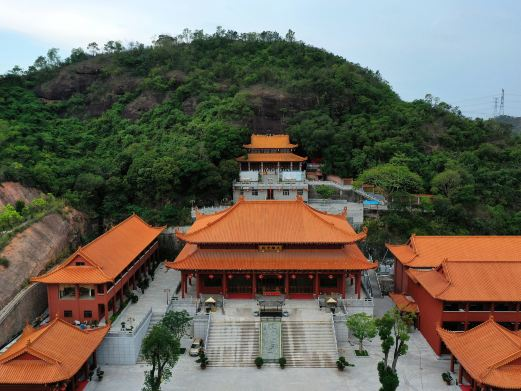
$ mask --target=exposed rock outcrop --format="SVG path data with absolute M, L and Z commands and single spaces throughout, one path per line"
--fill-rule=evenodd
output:
M 0 208 L 8 204 L 14 205 L 16 201 L 21 200 L 27 203 L 40 196 L 41 192 L 37 189 L 29 187 L 26 187 L 16 182 L 4 182 L 0 184 Z
M 16 235 L 0 253 L 0 258 L 7 258 L 10 265 L 6 268 L 0 266 L 0 308 L 6 305 L 30 277 L 36 276 L 44 270 L 48 264 L 60 257 L 69 253 L 79 245 L 80 239 L 85 232 L 87 225 L 87 221 L 84 215 L 71 208 L 67 208 L 62 214 L 54 213 L 46 216 L 38 222 L 30 226 L 20 233 Z

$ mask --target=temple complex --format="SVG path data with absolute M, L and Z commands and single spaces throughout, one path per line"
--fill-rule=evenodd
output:
M 417 326 L 437 355 L 449 353 L 436 329 L 439 325 L 445 330 L 462 332 L 471 329 L 488 320 L 491 315 L 502 327 L 515 331 L 521 329 L 521 291 L 518 286 L 521 279 L 521 236 L 412 236 L 406 245 L 386 245 L 395 258 L 395 294 L 389 295 L 399 308 L 406 308 L 408 300 L 409 308 L 418 313 Z
M 96 350 L 109 330 L 109 326 L 83 330 L 57 318 L 48 324 L 37 328 L 27 325 L 18 340 L 4 353 L 0 357 L 0 390 L 41 391 L 69 390 L 74 391 L 83 388 L 87 382 L 91 372 L 97 367 L 96 356 Z
M 299 145 L 290 143 L 289 135 L 260 135 L 252 134 L 250 143 L 243 146 L 248 151 L 246 155 L 236 159 L 240 164 L 240 179 L 233 184 L 233 197 L 236 202 L 241 195 L 248 200 L 273 200 L 294 199 L 300 195 L 306 202 L 308 198 L 308 187 L 305 176 L 305 164 L 307 158 L 296 155 L 293 150 Z
M 64 262 L 44 275 L 32 279 L 32 281 L 47 284 L 49 313 L 69 322 L 78 321 L 83 322 L 108 320 L 110 316 L 121 308 L 128 292 L 136 288 L 139 281 L 146 279 L 152 264 L 157 263 L 158 238 L 165 227 L 152 227 L 134 214 L 85 246 L 81 247 Z
M 361 289 L 361 274 L 363 270 L 376 268 L 377 264 L 368 262 L 356 243 L 366 237 L 366 231 L 356 233 L 346 220 L 346 213 L 333 215 L 318 211 L 307 205 L 300 196 L 293 200 L 251 201 L 241 197 L 236 204 L 220 212 L 209 215 L 198 214 L 194 223 L 186 233 L 177 232 L 177 237 L 187 243 L 174 261 L 166 263 L 167 267 L 181 271 L 181 294 L 186 294 L 187 282 L 195 279 L 197 296 L 201 294 L 221 294 L 226 298 L 254 298 L 256 294 L 271 295 L 285 295 L 288 299 L 313 298 L 321 294 L 337 293 L 345 297 L 347 280 L 354 281 L 356 294 L 360 297 Z

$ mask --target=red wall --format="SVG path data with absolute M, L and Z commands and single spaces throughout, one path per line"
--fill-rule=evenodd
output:
M 408 284 L 408 277 L 405 272 L 407 268 L 400 262 L 396 259 L 395 260 L 394 285 L 394 291 L 398 293 L 405 293 L 407 292 Z
M 437 355 L 441 355 L 441 340 L 436 330 L 436 326 L 442 322 L 443 307 L 442 302 L 432 297 L 422 286 L 411 281 L 408 276 L 406 276 L 409 280 L 407 284 L 408 288 L 408 294 L 413 297 L 418 305 L 420 313 L 417 324 L 420 331 Z

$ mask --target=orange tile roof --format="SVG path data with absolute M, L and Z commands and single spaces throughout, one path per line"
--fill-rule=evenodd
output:
M 0 384 L 45 384 L 59 382 L 69 379 L 74 376 L 100 344 L 107 333 L 110 327 L 106 326 L 95 329 L 80 330 L 79 328 L 59 319 L 55 319 L 49 324 L 38 329 L 27 326 L 19 339 L 4 353 L 0 355 Z
M 299 145 L 290 143 L 289 135 L 264 135 L 252 134 L 250 144 L 243 145 L 245 148 L 266 149 L 291 149 L 296 147 Z
M 134 214 L 129 217 L 85 246 L 80 248 L 63 263 L 46 274 L 32 279 L 34 281 L 46 283 L 100 283 L 112 281 L 148 246 L 155 240 L 164 229 L 164 227 L 151 227 L 138 216 Z M 78 259 L 85 261 L 86 266 L 75 266 L 71 264 Z
M 418 313 L 419 311 L 418 306 L 412 297 L 399 293 L 389 293 L 389 296 L 396 306 L 400 311 L 407 312 Z
M 346 220 L 346 214 L 333 215 L 318 211 L 307 205 L 299 196 L 296 200 L 281 200 L 247 201 L 242 198 L 233 206 L 214 214 L 208 215 L 197 214 L 195 222 L 185 234 L 177 232 L 177 238 L 190 243 L 264 243 L 269 244 L 282 243 L 352 243 L 366 238 L 366 231 L 357 234 Z
M 397 245 L 387 244 L 386 246 L 391 252 L 401 263 L 410 267 L 419 268 L 429 268 L 438 267 L 445 258 L 451 261 L 510 261 L 517 262 L 521 261 L 521 236 L 420 236 L 412 235 L 407 244 L 401 245 Z
M 269 251 L 263 252 L 253 249 L 199 249 L 195 244 L 186 244 L 174 262 L 165 262 L 167 267 L 179 270 L 364 270 L 376 268 L 378 264 L 368 262 L 356 244 L 347 245 L 340 249 L 284 249 L 278 253 Z
M 449 301 L 521 301 L 521 290 L 518 285 L 521 280 L 521 262 L 486 262 L 444 261 L 438 269 L 424 270 L 408 269 L 406 273 L 410 276 L 413 281 L 420 284 L 431 296 L 440 300 Z
M 302 157 L 293 153 L 250 153 L 245 157 L 240 157 L 235 160 L 242 162 L 302 162 L 307 160 L 307 157 Z
M 497 324 L 493 319 L 489 320 L 465 332 L 448 331 L 438 327 L 437 331 L 444 343 L 474 380 L 484 385 L 502 389 L 521 389 L 521 336 Z

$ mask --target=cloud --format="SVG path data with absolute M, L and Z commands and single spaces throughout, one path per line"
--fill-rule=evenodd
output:
M 135 31 L 131 28 L 134 17 L 127 18 L 130 23 L 117 23 L 115 16 L 122 13 L 122 9 L 129 8 L 115 3 L 102 5 L 96 2 L 54 1 L 51 6 L 50 2 L 0 0 L 0 28 L 17 32 L 41 41 L 69 47 L 83 45 L 93 41 L 105 42 L 110 39 L 132 40 Z

